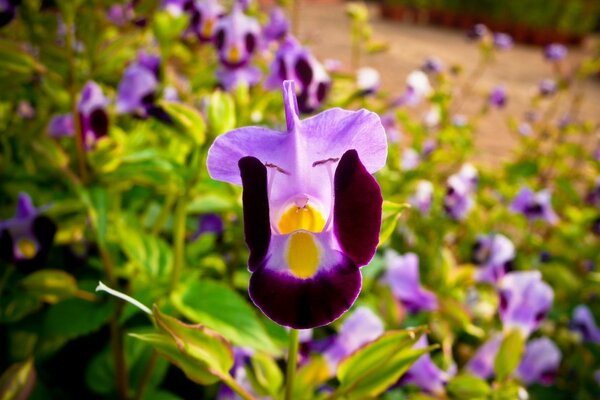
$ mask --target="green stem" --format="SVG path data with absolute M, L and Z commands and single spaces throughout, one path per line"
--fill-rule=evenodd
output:
M 164 204 L 155 222 L 151 232 L 154 236 L 158 235 L 163 227 L 166 221 L 170 214 L 171 209 L 176 199 L 173 195 L 168 195 L 165 200 Z
M 242 399 L 247 400 L 255 400 L 255 397 L 253 396 L 236 382 L 228 373 L 227 375 L 225 375 L 219 376 L 222 381 L 226 384 L 242 398 Z
M 140 400 L 142 399 L 147 386 L 149 384 L 152 373 L 158 359 L 158 353 L 154 350 L 147 363 L 145 368 L 136 393 L 135 400 Z
M 187 193 L 178 199 L 175 211 L 173 231 L 173 255 L 174 253 L 172 277 L 170 287 L 170 291 L 173 291 L 179 281 L 182 267 L 184 260 L 184 256 L 186 228 L 187 208 Z
M 299 345 L 299 331 L 295 329 L 291 329 L 289 334 L 289 338 L 288 357 L 286 378 L 287 380 L 286 384 L 285 399 L 287 400 L 291 400 L 293 395 L 293 388 L 297 364 L 297 357 Z

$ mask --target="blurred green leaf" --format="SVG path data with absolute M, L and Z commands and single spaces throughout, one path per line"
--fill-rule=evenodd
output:
M 264 396 L 268 396 L 271 398 L 276 398 L 283 384 L 283 375 L 277 363 L 268 355 L 264 353 L 257 353 L 251 356 L 251 365 L 246 368 L 248 378 L 250 381 L 257 394 Z
M 148 234 L 137 228 L 132 223 L 121 223 L 117 229 L 118 243 L 122 250 L 127 256 L 129 260 L 139 267 L 151 278 L 163 278 L 169 276 L 172 266 L 172 249 L 165 241 L 158 237 Z
M 173 120 L 174 125 L 173 130 L 193 140 L 196 145 L 200 145 L 204 143 L 205 139 L 206 125 L 200 113 L 195 109 L 182 103 L 165 101 L 160 103 Z
M 281 349 L 277 348 L 256 316 L 255 311 L 239 294 L 223 284 L 211 281 L 192 281 L 187 284 L 179 286 L 171 297 L 173 303 L 179 312 L 192 321 L 206 326 L 216 331 L 238 346 L 248 347 L 274 355 L 281 354 Z
M 476 376 L 466 373 L 454 377 L 448 382 L 447 389 L 450 395 L 451 394 L 453 399 L 462 400 L 469 400 L 486 399 L 490 392 L 490 387 L 486 381 Z
M 337 393 L 351 399 L 362 399 L 376 396 L 382 393 L 397 381 L 419 357 L 430 351 L 434 347 L 415 349 L 413 347 L 424 332 L 423 328 L 414 330 L 394 331 L 387 331 L 379 338 L 356 351 L 341 362 L 337 370 L 337 376 L 340 382 L 340 386 Z
M 78 290 L 76 281 L 74 277 L 66 272 L 59 270 L 46 269 L 34 272 L 21 280 L 20 285 L 30 294 L 48 303 L 55 303 L 74 296 Z
M 61 302 L 50 307 L 44 316 L 43 323 L 42 332 L 44 336 L 53 337 L 60 337 L 66 339 L 71 339 L 88 334 L 97 330 L 107 322 L 115 310 L 114 302 L 110 301 L 99 303 L 82 300 L 83 299 L 73 298 Z
M 503 381 L 510 376 L 519 364 L 525 348 L 525 338 L 519 329 L 514 329 L 507 334 L 506 334 L 499 348 L 494 364 L 494 370 L 498 381 Z
M 0 301 L 0 323 L 12 323 L 20 320 L 41 308 L 42 304 L 43 304 L 37 296 L 19 290 L 13 293 L 7 294 L 6 293 L 2 295 L 2 301 Z
M 0 399 L 4 400 L 21 399 L 27 399 L 29 396 L 34 386 L 36 379 L 36 373 L 32 358 L 25 361 L 11 365 L 0 377 Z
M 155 37 L 162 46 L 168 46 L 171 41 L 172 41 L 182 34 L 189 22 L 189 17 L 183 13 L 176 17 L 166 10 L 155 13 L 152 26 Z
M 398 219 L 399 219 L 405 209 L 410 208 L 410 205 L 406 203 L 396 203 L 389 201 L 384 201 L 382 209 L 382 222 L 381 229 L 380 238 L 378 246 L 380 246 L 386 242 L 392 235 L 396 227 Z
M 236 125 L 236 113 L 234 101 L 230 94 L 216 90 L 210 97 L 207 113 L 208 113 L 208 122 L 212 137 L 213 136 L 217 136 L 228 131 L 233 129 Z

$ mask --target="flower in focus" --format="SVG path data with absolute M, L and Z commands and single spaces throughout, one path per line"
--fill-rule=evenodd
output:
M 545 318 L 553 303 L 554 293 L 551 287 L 546 283 L 542 281 L 542 277 L 540 271 L 522 271 L 518 272 L 511 272 L 505 275 L 499 282 L 499 308 L 500 318 L 506 331 L 514 328 L 519 329 L 524 336 L 528 337 L 530 333 L 536 329 Z
M 363 67 L 358 69 L 356 73 L 356 82 L 360 95 L 365 96 L 372 95 L 376 93 L 379 88 L 381 82 L 381 78 L 379 73 L 376 69 L 369 67 Z
M 547 45 L 544 49 L 544 54 L 545 58 L 549 61 L 553 61 L 554 62 L 562 60 L 567 54 L 567 49 L 564 45 L 555 43 Z
M 446 194 L 444 198 L 444 209 L 449 216 L 456 220 L 463 220 L 474 205 L 474 201 L 472 197 L 477 185 L 477 170 L 470 164 L 465 164 L 458 173 L 450 176 L 446 182 L 447 187 Z
M 4 221 L 0 221 L 0 256 L 8 262 L 14 262 L 20 265 L 36 267 L 40 262 L 46 256 L 53 241 L 56 230 L 55 224 L 47 217 L 42 215 L 47 207 L 35 208 L 30 197 L 27 193 L 20 193 L 17 201 L 16 210 L 14 217 Z
M 384 325 L 380 318 L 367 307 L 359 307 L 345 319 L 338 334 L 330 345 L 323 351 L 323 355 L 328 362 L 331 372 L 335 373 L 338 365 L 342 360 L 362 346 L 376 339 L 384 333 Z
M 434 394 L 440 394 L 444 393 L 445 386 L 448 382 L 452 374 L 441 369 L 433 362 L 429 353 L 425 353 L 414 363 L 401 379 L 401 384 L 414 384 L 426 392 Z M 427 335 L 423 335 L 412 348 L 419 349 L 428 347 Z
M 474 356 L 470 359 L 466 366 L 466 370 L 483 379 L 488 379 L 494 375 L 494 362 L 503 339 L 502 333 L 498 333 L 494 335 L 478 349 Z
M 582 304 L 576 307 L 573 312 L 573 316 L 569 327 L 574 331 L 579 332 L 581 335 L 583 340 L 589 342 L 600 343 L 600 331 L 590 310 L 586 305 Z
M 385 283 L 389 285 L 395 298 L 399 300 L 410 312 L 415 313 L 422 311 L 432 311 L 438 309 L 438 302 L 434 293 L 422 287 L 420 282 L 419 271 L 419 259 L 417 255 L 413 253 L 408 253 L 401 255 L 390 249 L 385 252 L 386 271 L 382 279 Z
M 545 385 L 551 385 L 553 382 L 559 367 L 562 355 L 559 349 L 553 341 L 545 337 L 532 340 L 527 343 L 526 349 L 522 359 L 516 371 L 516 375 L 521 381 L 527 385 L 538 383 Z
M 422 180 L 417 183 L 417 187 L 415 192 L 410 200 L 410 204 L 419 210 L 423 214 L 425 215 L 429 213 L 433 199 L 433 184 L 429 181 Z
M 0 0 L 0 28 L 4 26 L 9 24 L 14 18 L 16 13 L 16 8 L 21 2 L 21 0 Z
M 494 46 L 498 49 L 503 50 L 507 50 L 513 47 L 514 43 L 512 37 L 508 34 L 500 32 L 496 32 L 493 34 Z
M 269 41 L 276 41 L 281 40 L 285 38 L 290 28 L 289 23 L 282 8 L 280 7 L 273 7 L 271 11 L 269 16 L 269 20 L 267 24 L 263 29 L 263 34 L 265 38 Z
M 305 113 L 309 113 L 315 110 L 321 105 L 328 93 L 331 87 L 331 80 L 325 69 L 309 51 L 309 50 L 301 46 L 292 36 L 288 35 L 287 37 L 281 44 L 270 67 L 271 73 L 264 85 L 268 90 L 280 87 L 281 83 L 286 80 L 294 80 L 299 89 L 298 104 L 300 112 Z
M 478 236 L 477 240 L 473 247 L 473 262 L 477 264 L 480 268 L 476 271 L 476 280 L 482 282 L 487 282 L 495 284 L 500 279 L 510 270 L 510 265 L 515 257 L 515 248 L 512 242 L 505 236 L 501 234 L 494 234 Z
M 497 108 L 501 108 L 505 106 L 507 101 L 507 97 L 505 88 L 501 85 L 497 85 L 491 92 L 489 96 L 489 104 L 492 106 Z
M 554 211 L 551 204 L 551 193 L 547 190 L 542 190 L 535 193 L 527 187 L 523 187 L 519 192 L 513 201 L 510 207 L 511 211 L 523 214 L 529 221 L 539 220 L 543 220 L 551 224 L 554 224 L 558 222 L 558 217 Z
M 381 189 L 371 174 L 384 166 L 387 155 L 386 135 L 378 116 L 365 110 L 352 112 L 339 109 L 332 109 L 300 121 L 293 80 L 283 83 L 287 133 L 256 127 L 236 129 L 218 137 L 208 152 L 208 168 L 211 178 L 243 186 L 244 228 L 246 243 L 250 251 L 248 264 L 251 275 L 249 287 L 250 298 L 266 315 L 278 324 L 298 329 L 306 329 L 325 325 L 336 319 L 351 307 L 360 291 L 362 278 L 360 268 L 371 260 L 378 244 L 382 207 Z

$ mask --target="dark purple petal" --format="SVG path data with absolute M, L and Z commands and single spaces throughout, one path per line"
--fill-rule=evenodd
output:
M 340 160 L 334 176 L 334 231 L 344 252 L 359 266 L 366 265 L 374 255 L 378 243 L 381 224 L 382 206 L 383 200 L 380 187 L 375 179 L 365 168 L 361 162 L 356 150 L 348 150 L 343 155 Z
M 313 72 L 310 63 L 304 57 L 300 57 L 296 62 L 295 67 L 295 72 L 299 80 L 303 87 L 307 87 L 311 82 L 313 78 Z
M 307 279 L 297 278 L 284 272 L 280 272 L 270 268 L 261 267 L 254 272 L 250 278 L 249 293 L 252 300 L 262 311 L 266 315 L 278 324 L 296 329 L 305 329 L 319 327 L 330 323 L 339 317 L 351 307 L 359 293 L 362 283 L 362 278 L 359 268 L 348 258 L 340 253 L 340 263 L 319 271 L 314 277 Z
M 244 228 L 245 240 L 250 252 L 248 264 L 250 272 L 254 272 L 264 260 L 268 250 L 271 236 L 268 195 L 267 188 L 267 169 L 257 158 L 248 156 L 240 159 L 238 163 L 242 180 L 243 192 L 243 198 Z
M 93 132 L 96 138 L 100 138 L 106 136 L 108 132 L 109 122 L 108 115 L 104 109 L 98 108 L 93 110 L 88 119 L 89 127 Z

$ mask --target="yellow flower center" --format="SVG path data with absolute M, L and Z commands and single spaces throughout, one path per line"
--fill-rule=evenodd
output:
M 241 58 L 241 52 L 236 45 L 235 47 L 231 47 L 229 51 L 229 61 L 233 63 L 239 62 Z
M 215 21 L 212 19 L 207 19 L 204 25 L 203 34 L 204 37 L 209 37 L 212 35 L 214 24 Z
M 293 205 L 287 209 L 280 219 L 278 224 L 278 228 L 281 234 L 288 234 L 298 230 L 304 230 L 312 232 L 321 232 L 325 225 L 325 221 L 320 212 L 308 204 L 304 205 L 306 206 L 300 207 Z
M 320 260 L 319 249 L 312 234 L 305 232 L 296 232 L 290 237 L 287 258 L 288 264 L 292 273 L 297 277 L 303 279 L 307 279 L 311 277 L 316 273 Z
M 17 247 L 19 251 L 24 258 L 30 259 L 34 257 L 36 253 L 36 245 L 30 240 L 26 239 L 22 239 L 17 243 Z

